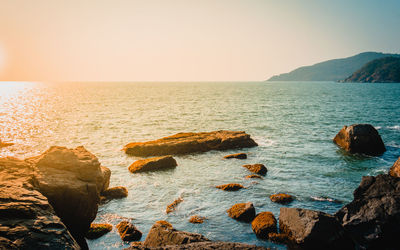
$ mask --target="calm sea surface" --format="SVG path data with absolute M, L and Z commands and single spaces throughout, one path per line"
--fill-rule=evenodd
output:
M 128 198 L 112 201 L 100 208 L 95 222 L 108 222 L 115 225 L 123 218 L 132 218 L 134 223 L 144 234 L 142 240 L 156 220 L 168 220 L 176 229 L 200 233 L 213 240 L 234 241 L 273 247 L 278 249 L 286 247 L 257 239 L 249 224 L 237 222 L 227 216 L 226 210 L 235 203 L 252 201 L 258 211 L 272 211 L 278 218 L 280 205 L 271 202 L 267 196 L 277 192 L 285 192 L 296 196 L 296 200 L 287 206 L 314 209 L 333 213 L 352 199 L 352 193 L 364 175 L 374 175 L 386 172 L 400 154 L 400 84 L 357 84 L 325 82 L 266 82 L 207 83 L 63 83 L 55 84 L 33 83 L 0 83 L 0 139 L 15 142 L 14 146 L 0 149 L 0 156 L 12 156 L 23 158 L 41 153 L 53 145 L 72 147 L 83 145 L 98 157 L 101 163 L 112 170 L 111 186 L 126 186 L 130 192 Z M 179 165 L 175 170 L 131 175 L 127 167 L 138 158 L 125 155 L 120 149 L 129 142 L 151 140 L 181 132 L 224 130 L 243 130 L 250 134 L 260 146 L 254 148 L 221 152 L 215 151 L 199 154 L 175 157 Z M 345 154 L 332 143 L 332 139 L 342 126 L 355 123 L 371 123 L 377 128 L 387 147 L 387 152 L 381 157 L 350 156 Z M 129 245 L 122 243 L 114 227 L 114 231 L 94 241 L 87 240 L 91 249 L 121 249 Z M 247 180 L 242 178 L 250 173 L 241 164 L 260 163 L 267 165 L 268 173 L 263 180 Z M 248 188 L 235 192 L 224 192 L 213 187 L 230 182 L 240 183 Z M 180 196 L 185 200 L 179 205 L 177 211 L 167 215 L 165 211 L 166 206 Z M 224 155 L 238 152 L 248 152 L 248 160 L 223 160 Z M 187 221 L 194 213 L 209 218 L 204 224 L 194 225 Z

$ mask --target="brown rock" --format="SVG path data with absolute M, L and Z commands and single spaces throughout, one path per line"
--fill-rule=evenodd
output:
M 255 217 L 256 213 L 253 203 L 249 202 L 245 203 L 239 203 L 234 205 L 229 209 L 227 210 L 228 216 L 234 219 L 241 221 L 247 222 L 251 222 Z
M 274 242 L 287 244 L 289 241 L 288 237 L 290 237 L 287 234 L 283 233 L 270 233 L 269 232 L 268 237 L 269 240 Z
M 124 151 L 128 154 L 139 156 L 149 156 L 172 155 L 187 154 L 200 152 L 204 152 L 212 150 L 223 150 L 239 148 L 253 147 L 258 145 L 249 137 L 251 136 L 242 131 L 224 131 L 220 131 L 197 133 L 180 133 L 153 141 L 132 143 L 128 144 L 124 147 Z
M 151 171 L 162 170 L 167 169 L 174 168 L 178 165 L 177 164 L 175 160 L 172 156 L 163 156 L 159 157 L 155 157 L 136 161 L 129 166 L 129 171 L 133 173 L 137 173 Z
M 183 199 L 181 198 L 177 198 L 179 199 L 174 200 L 172 203 L 167 206 L 166 211 L 167 214 L 172 212 L 175 211 L 176 208 L 182 201 L 183 203 Z
M 142 234 L 133 224 L 128 221 L 122 221 L 116 226 L 120 235 L 121 239 L 124 241 L 137 241 L 141 239 L 142 235 Z
M 194 215 L 190 217 L 189 222 L 195 224 L 200 224 L 204 222 L 205 218 L 206 217 L 202 217 L 198 215 Z
M 351 153 L 360 153 L 370 155 L 380 155 L 384 153 L 386 149 L 382 140 L 378 132 L 372 125 L 366 124 L 354 124 L 350 126 L 344 126 L 335 137 L 333 140 L 336 144 L 345 150 Z
M 400 156 L 398 159 L 393 165 L 390 169 L 389 174 L 394 177 L 400 177 Z
M 205 250 L 225 250 L 230 249 L 251 250 L 267 250 L 271 248 L 260 247 L 262 246 L 250 245 L 242 243 L 230 242 L 223 242 L 217 241 L 213 242 L 209 241 L 204 241 L 206 242 L 197 242 L 185 244 L 177 245 L 171 245 L 160 247 L 151 248 L 151 250 L 200 250 L 198 249 Z M 136 249 L 144 250 L 148 250 L 150 249 L 142 245 L 138 244 L 135 245 L 130 247 L 125 250 L 129 250 Z
M 225 159 L 229 159 L 233 158 L 240 159 L 247 159 L 247 154 L 243 153 L 235 153 L 237 154 L 232 154 L 224 156 Z
M 274 194 L 269 197 L 272 202 L 280 203 L 281 204 L 286 204 L 291 202 L 295 199 L 294 198 L 292 195 L 281 193 L 277 193 L 279 194 Z
M 104 235 L 112 230 L 112 226 L 111 224 L 103 223 L 98 224 L 96 223 L 92 223 L 86 235 L 86 238 L 89 239 L 96 239 Z
M 248 179 L 262 179 L 264 178 L 260 176 L 255 174 L 251 174 L 253 175 L 249 175 L 244 178 Z
M 267 172 L 267 168 L 262 164 L 251 164 L 253 165 L 248 164 L 247 165 L 243 165 L 243 167 L 244 167 L 251 171 L 252 172 L 256 173 L 257 174 L 265 176 Z
M 207 238 L 200 234 L 179 231 L 173 228 L 171 224 L 165 221 L 158 221 L 153 225 L 148 234 L 143 244 L 144 247 L 152 248 L 153 247 L 162 247 L 172 245 L 179 245 L 192 243 L 197 242 L 209 241 Z
M 267 239 L 269 233 L 277 233 L 277 222 L 274 216 L 271 212 L 260 212 L 255 218 L 252 222 L 252 229 L 258 238 Z
M 245 187 L 240 184 L 235 183 L 231 183 L 229 184 L 225 184 L 217 186 L 216 187 L 216 188 L 226 191 L 237 191 Z
M 101 196 L 104 197 L 105 200 L 119 199 L 124 198 L 128 196 L 128 190 L 124 187 L 120 186 L 116 186 L 118 187 L 109 188 L 101 192 Z

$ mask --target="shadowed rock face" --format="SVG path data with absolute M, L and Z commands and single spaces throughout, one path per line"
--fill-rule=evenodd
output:
M 155 250 L 200 250 L 198 249 L 207 250 L 225 250 L 229 249 L 252 250 L 266 250 L 270 248 L 268 248 L 263 247 L 254 245 L 250 245 L 241 243 L 229 242 L 212 242 L 206 241 L 208 242 L 198 242 L 181 245 L 172 245 L 160 247 L 155 247 L 150 249 Z M 149 248 L 145 247 L 141 244 L 137 244 L 134 246 L 132 246 L 126 249 L 144 249 L 148 250 Z
M 142 236 L 142 232 L 139 231 L 133 224 L 128 221 L 122 221 L 116 226 L 120 235 L 122 241 L 136 241 L 140 240 Z
M 398 249 L 398 232 L 400 232 L 400 179 L 386 174 L 375 176 L 364 176 L 359 186 L 354 192 L 354 200 L 350 203 L 346 205 L 336 213 L 336 216 L 345 228 L 357 241 L 363 248 L 372 249 Z
M 267 239 L 269 234 L 272 233 L 277 233 L 277 222 L 274 216 L 271 212 L 262 212 L 258 214 L 252 222 L 252 229 L 256 236 L 263 239 Z
M 135 173 L 154 171 L 168 169 L 177 167 L 177 163 L 175 159 L 171 156 L 162 156 L 160 157 L 154 157 L 146 159 L 138 160 L 131 164 L 128 168 L 130 172 Z
M 394 177 L 400 177 L 400 156 L 398 159 L 393 165 L 390 169 L 389 174 Z
M 379 155 L 385 153 L 386 149 L 382 140 L 378 132 L 372 125 L 366 124 L 356 124 L 349 126 L 344 126 L 334 138 L 333 141 L 339 146 L 345 150 L 351 153 L 360 153 L 370 155 Z
M 150 156 L 173 155 L 186 154 L 202 152 L 206 152 L 212 150 L 222 150 L 251 147 L 257 146 L 257 144 L 249 135 L 242 131 L 213 131 L 215 132 L 191 133 L 180 133 L 153 141 L 130 143 L 124 147 L 124 151 L 128 154 L 138 156 Z
M 228 216 L 234 219 L 241 221 L 247 222 L 251 222 L 255 217 L 256 213 L 253 203 L 249 202 L 247 203 L 239 203 L 234 205 L 229 209 L 227 210 Z

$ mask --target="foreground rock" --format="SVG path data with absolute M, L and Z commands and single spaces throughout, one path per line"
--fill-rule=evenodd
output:
M 171 156 L 163 156 L 161 157 L 155 157 L 147 159 L 144 159 L 136 161 L 129 166 L 129 171 L 133 173 L 137 173 L 144 172 L 162 170 L 173 168 L 177 166 L 176 160 Z
M 114 199 L 119 199 L 124 198 L 128 196 L 128 190 L 124 187 L 120 186 L 116 186 L 118 187 L 108 188 L 101 192 L 101 197 L 102 201 L 108 201 Z
M 187 154 L 201 152 L 206 152 L 212 150 L 223 150 L 239 148 L 244 148 L 257 146 L 257 144 L 249 135 L 242 131 L 226 131 L 222 130 L 218 131 L 197 133 L 180 133 L 153 141 L 143 142 L 137 142 L 128 144 L 124 147 L 124 151 L 128 154 L 138 156 L 151 156 L 172 155 Z
M 279 194 L 274 194 L 269 197 L 271 201 L 276 203 L 285 204 L 292 202 L 294 199 L 295 198 L 291 195 L 283 193 L 277 193 Z
M 234 219 L 245 222 L 251 222 L 255 217 L 256 213 L 253 203 L 249 202 L 247 203 L 239 203 L 234 205 L 229 209 L 227 210 L 228 216 Z
M 389 174 L 394 177 L 400 177 L 400 156 L 398 159 L 393 165 L 390 169 Z
M 260 212 L 255 218 L 252 222 L 252 229 L 256 236 L 263 239 L 268 239 L 268 235 L 271 233 L 277 233 L 277 222 L 274 216 L 271 212 Z
M 116 226 L 120 235 L 122 241 L 136 241 L 140 240 L 142 236 L 142 232 L 139 231 L 133 224 L 128 221 L 122 221 Z
M 288 235 L 288 240 L 302 248 L 311 249 L 354 249 L 354 243 L 346 234 L 344 229 L 337 219 L 333 216 L 322 212 L 297 208 L 288 208 L 284 207 L 280 209 L 279 224 L 280 232 Z
M 225 159 L 229 159 L 233 158 L 240 159 L 247 159 L 247 154 L 243 153 L 239 153 L 235 154 L 232 154 L 224 156 Z
M 166 211 L 167 214 L 172 212 L 176 210 L 177 206 L 182 202 L 183 202 L 183 199 L 181 198 L 177 198 L 179 199 L 174 200 L 172 203 L 167 206 Z
M 336 213 L 336 216 L 345 228 L 357 241 L 363 248 L 372 249 L 398 249 L 398 232 L 400 232 L 400 178 L 393 177 L 389 175 L 385 174 L 374 177 L 372 176 L 364 176 L 359 186 L 354 192 L 354 200 L 350 203 L 346 205 Z
M 89 230 L 86 235 L 86 238 L 89 239 L 95 239 L 99 238 L 104 235 L 112 231 L 112 226 L 111 224 L 103 223 L 98 224 L 96 223 L 92 223 Z
M 34 169 L 24 161 L 9 157 L 5 158 L 0 158 L 0 249 L 79 249 L 79 245 L 70 234 L 65 225 L 56 214 L 49 202 L 47 198 L 37 191 L 35 186 Z
M 369 155 L 380 155 L 384 153 L 386 149 L 382 140 L 378 132 L 372 125 L 368 124 L 356 124 L 349 126 L 344 126 L 334 138 L 333 141 L 339 146 L 345 150 L 351 153 L 359 153 Z
M 267 172 L 267 168 L 262 164 L 251 164 L 253 165 L 248 164 L 247 165 L 243 165 L 243 167 L 247 168 L 250 171 L 257 174 L 265 176 Z
M 225 250 L 229 249 L 252 250 L 266 250 L 271 248 L 260 247 L 262 246 L 250 245 L 241 243 L 229 242 L 217 242 L 219 241 L 213 242 L 207 241 L 205 242 L 198 242 L 186 244 L 178 245 L 172 245 L 160 247 L 155 247 L 150 249 L 153 250 L 199 250 L 197 249 L 205 250 Z M 143 244 L 138 243 L 140 244 L 135 244 L 135 245 L 128 248 L 126 249 L 144 249 L 148 250 L 149 248 L 144 247 Z
M 225 184 L 216 186 L 216 188 L 226 191 L 237 191 L 243 188 L 244 188 L 244 186 L 240 184 L 235 183 L 231 183 L 229 184 Z

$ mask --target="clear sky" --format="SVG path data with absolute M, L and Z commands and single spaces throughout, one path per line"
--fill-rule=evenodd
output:
M 264 80 L 275 74 L 286 72 L 298 67 L 329 59 L 351 56 L 360 52 L 369 51 L 400 53 L 400 0 L 394 0 L 263 0 L 94 0 L 0 0 L 0 80 L 74 81 L 219 81 Z

